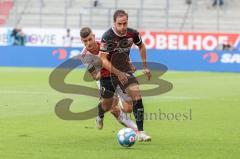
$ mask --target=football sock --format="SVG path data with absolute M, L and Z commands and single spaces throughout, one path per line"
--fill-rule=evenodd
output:
M 120 111 L 120 114 L 118 118 L 118 121 L 126 127 L 131 128 L 135 131 L 139 130 L 137 129 L 137 125 L 127 116 L 127 114 L 122 111 Z
M 98 115 L 100 118 L 104 118 L 104 115 L 105 111 L 103 110 L 101 102 L 98 104 Z
M 142 99 L 140 99 L 136 101 L 133 101 L 133 113 L 135 117 L 137 126 L 138 127 L 138 131 L 143 131 L 143 127 L 144 115 L 144 109 L 142 101 Z

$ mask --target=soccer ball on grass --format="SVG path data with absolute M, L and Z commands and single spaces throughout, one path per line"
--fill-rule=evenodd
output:
M 134 130 L 130 128 L 123 128 L 120 130 L 119 131 L 117 135 L 117 139 L 120 145 L 124 147 L 130 147 L 134 145 L 136 141 L 136 134 Z

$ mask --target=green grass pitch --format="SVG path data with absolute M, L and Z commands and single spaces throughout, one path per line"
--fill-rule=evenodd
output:
M 78 112 L 86 110 L 98 103 L 98 99 L 82 95 L 64 94 L 56 91 L 51 88 L 48 83 L 48 79 L 51 69 L 16 68 L 2 67 L 0 69 L 0 159 L 113 159 L 127 158 L 138 159 L 224 159 L 228 158 L 233 159 L 239 158 L 240 152 L 240 74 L 234 73 L 214 73 L 192 72 L 176 72 L 170 71 L 164 74 L 162 78 L 173 83 L 173 88 L 170 92 L 157 96 L 147 97 L 143 97 L 146 114 L 154 113 L 158 115 L 160 111 L 169 115 L 178 113 L 188 115 L 184 120 L 156 118 L 145 121 L 145 129 L 152 137 L 152 142 L 148 143 L 136 143 L 132 148 L 123 148 L 117 143 L 116 136 L 117 132 L 122 126 L 116 122 L 112 115 L 107 114 L 104 121 L 104 128 L 100 131 L 95 128 L 95 119 L 80 121 L 69 121 L 63 120 L 57 117 L 54 112 L 55 103 L 64 98 L 73 98 L 74 102 L 71 108 L 72 112 Z M 96 87 L 95 82 L 82 82 L 83 71 L 77 70 L 69 74 L 68 81 L 77 84 L 81 83 L 92 87 Z M 147 89 L 145 85 L 142 89 Z

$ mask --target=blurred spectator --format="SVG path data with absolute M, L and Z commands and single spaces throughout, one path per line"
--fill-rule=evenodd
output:
M 235 47 L 228 43 L 223 43 L 225 44 L 221 44 L 219 45 L 215 48 L 216 50 L 229 51 L 237 50 Z
M 214 7 L 218 4 L 220 6 L 222 6 L 224 4 L 223 0 L 214 0 L 212 6 Z
M 228 44 L 223 44 L 223 49 L 222 50 L 230 51 L 235 50 L 236 50 L 232 45 Z
M 11 34 L 12 40 L 12 42 L 13 40 L 12 45 L 19 46 L 25 46 L 26 40 L 26 36 L 22 30 L 23 29 L 14 28 Z
M 16 45 L 16 43 L 15 40 L 16 42 L 17 31 L 18 33 L 17 28 L 14 28 L 11 33 L 10 37 L 11 37 L 10 43 L 13 45 Z
M 98 7 L 99 5 L 99 0 L 94 0 L 93 3 L 93 7 Z
M 63 36 L 63 46 L 66 47 L 71 47 L 72 45 L 73 38 L 70 33 L 70 29 L 68 29 L 66 30 L 66 34 L 67 35 Z
M 192 0 L 185 0 L 185 2 L 186 4 L 191 5 L 192 4 Z
M 26 42 L 26 36 L 24 32 L 23 33 L 22 29 L 19 29 L 18 32 L 17 37 L 17 41 L 18 45 L 23 46 L 25 46 Z

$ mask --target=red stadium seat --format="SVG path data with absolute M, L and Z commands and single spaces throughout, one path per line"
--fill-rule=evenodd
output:
M 13 6 L 13 1 L 11 0 L 3 0 L 1 1 L 0 2 L 0 26 L 5 24 L 6 22 L 7 16 L 8 18 L 9 13 Z

